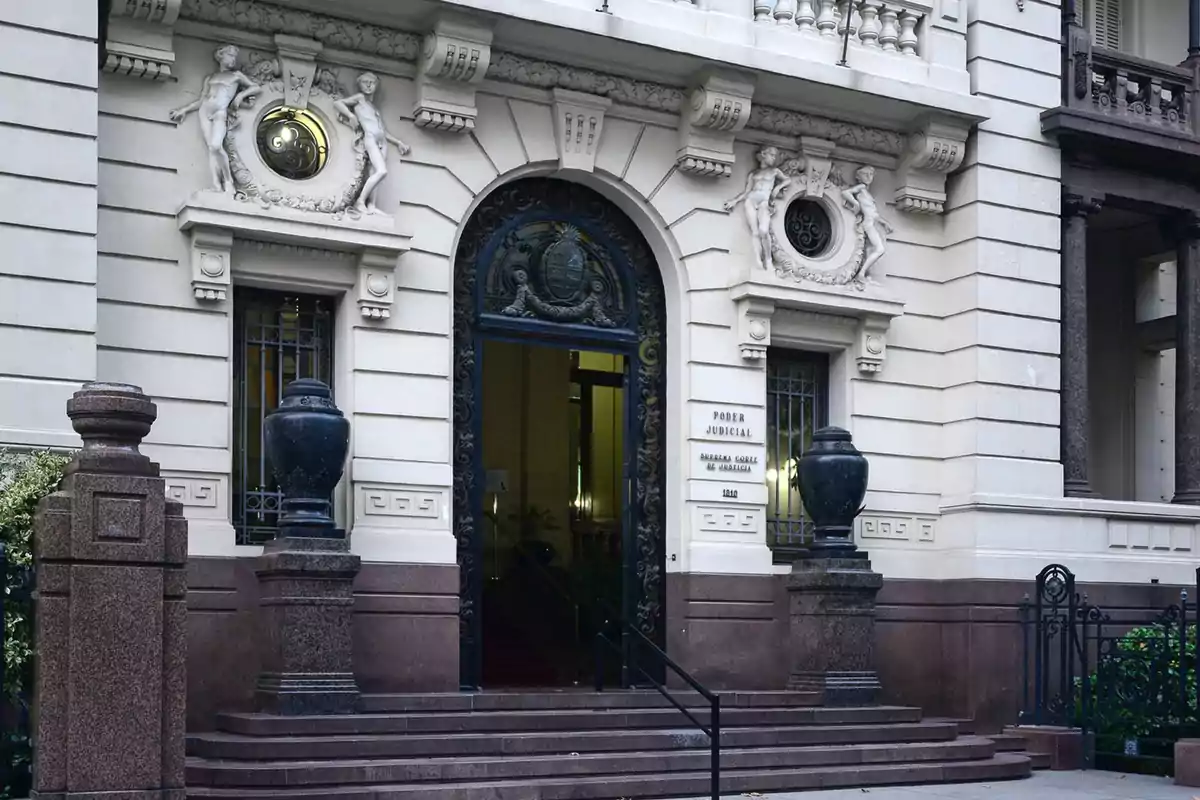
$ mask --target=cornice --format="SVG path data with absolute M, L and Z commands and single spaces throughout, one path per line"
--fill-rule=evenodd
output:
M 181 18 L 265 34 L 283 33 L 315 39 L 328 47 L 415 63 L 421 55 L 422 35 L 327 15 L 278 6 L 254 0 L 182 0 Z M 545 89 L 567 89 L 607 98 L 616 103 L 677 115 L 688 101 L 688 87 L 663 84 L 525 56 L 493 49 L 485 78 L 495 81 Z M 775 134 L 814 137 L 830 140 L 841 146 L 895 156 L 905 151 L 905 137 L 901 132 L 866 126 L 798 111 L 754 104 L 746 128 Z

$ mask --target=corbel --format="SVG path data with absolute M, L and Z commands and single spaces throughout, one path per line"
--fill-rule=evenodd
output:
M 179 16 L 183 0 L 113 0 L 108 16 L 102 67 L 103 72 L 157 81 L 170 79 L 175 61 L 173 27 Z
M 489 66 L 493 33 L 490 28 L 468 19 L 445 16 L 436 22 L 433 30 L 425 36 L 417 76 L 417 97 L 414 109 L 414 122 L 418 127 L 455 133 L 474 130 L 477 113 L 475 98 L 477 86 L 482 82 Z
M 299 109 L 306 109 L 316 69 L 315 59 L 323 49 L 322 42 L 313 39 L 284 34 L 275 34 L 274 39 L 282 73 L 286 105 Z
M 856 337 L 855 352 L 856 365 L 861 374 L 876 374 L 882 371 L 886 356 L 887 340 L 887 332 L 890 322 L 890 318 L 870 315 L 859 320 Z
M 606 111 L 612 102 L 608 98 L 557 88 L 552 91 L 555 132 L 561 169 L 576 169 L 589 172 L 594 171 L 595 159 Z
M 744 360 L 757 363 L 764 360 L 771 340 L 771 320 L 776 306 L 773 301 L 750 297 L 738 300 L 737 305 L 739 348 L 741 356 Z
M 204 303 L 222 302 L 226 300 L 231 282 L 231 270 L 230 257 L 233 241 L 232 232 L 221 228 L 198 226 L 190 230 L 192 284 L 195 300 Z
M 900 161 L 897 171 L 896 205 L 899 210 L 917 214 L 935 215 L 944 212 L 947 176 L 962 166 L 969 129 L 960 123 L 928 119 L 922 127 L 909 135 L 906 150 Z
M 725 178 L 730 176 L 735 159 L 733 147 L 736 134 L 744 128 L 749 119 L 754 85 L 749 78 L 738 74 L 710 69 L 700 73 L 681 112 L 678 129 L 679 139 L 676 162 L 681 171 L 699 176 Z
M 822 197 L 825 193 L 825 187 L 833 167 L 833 155 L 836 145 L 834 141 L 813 137 L 800 137 L 800 147 L 805 163 L 805 180 L 804 187 L 805 195 L 809 197 Z
M 394 301 L 395 273 L 397 252 L 375 249 L 366 249 L 360 254 L 358 262 L 358 304 L 361 316 L 367 320 L 385 320 L 391 317 L 391 308 Z

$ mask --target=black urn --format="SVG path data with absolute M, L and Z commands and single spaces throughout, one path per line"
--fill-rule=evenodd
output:
M 267 415 L 264 425 L 266 455 L 283 497 L 278 536 L 296 538 L 342 538 L 345 532 L 337 529 L 331 514 L 331 496 L 343 473 L 349 442 L 349 422 L 333 402 L 329 385 L 314 379 L 298 379 L 284 387 L 281 404 Z
M 868 461 L 853 445 L 851 433 L 842 428 L 831 426 L 818 429 L 813 435 L 810 449 L 797 458 L 796 482 L 804 507 L 814 523 L 814 541 L 809 549 L 814 557 L 855 557 L 856 551 L 852 533 L 854 520 L 862 510 L 868 482 Z

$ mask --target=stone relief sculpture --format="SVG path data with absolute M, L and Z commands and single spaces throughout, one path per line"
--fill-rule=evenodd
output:
M 760 166 L 748 174 L 745 190 L 724 204 L 725 211 L 731 211 L 737 204 L 742 203 L 746 222 L 750 229 L 755 257 L 759 267 L 769 271 L 773 265 L 772 255 L 773 251 L 771 226 L 775 201 L 779 194 L 791 185 L 793 179 L 778 167 L 780 156 L 779 149 L 771 145 L 759 149 L 757 157 Z
M 255 99 L 262 91 L 261 85 L 245 75 L 237 66 L 240 49 L 233 45 L 225 45 L 215 50 L 214 57 L 219 66 L 218 71 L 207 76 L 202 84 L 201 95 L 198 99 L 170 112 L 170 120 L 177 123 L 196 110 L 208 155 L 213 191 L 233 193 L 235 188 L 229 156 L 225 149 L 225 140 L 230 128 L 230 111 L 236 112 L 238 108 L 253 105 Z
M 379 213 L 375 201 L 376 190 L 387 174 L 386 156 L 389 143 L 395 144 L 402 156 L 408 154 L 411 148 L 398 138 L 388 132 L 373 99 L 380 79 L 373 73 L 364 71 L 357 79 L 358 93 L 348 97 L 335 100 L 334 105 L 342 122 L 360 132 L 369 161 L 369 174 L 354 206 L 360 213 Z
M 873 166 L 859 166 L 848 180 L 841 169 L 835 168 L 832 157 L 835 144 L 828 140 L 806 140 L 803 153 L 784 152 L 772 145 L 762 147 L 757 154 L 759 166 L 748 175 L 745 191 L 723 204 L 727 212 L 742 203 L 757 265 L 776 277 L 858 289 L 877 282 L 877 263 L 884 256 L 892 226 L 883 218 L 872 189 L 876 174 Z
M 869 188 L 875 179 L 875 169 L 870 166 L 863 166 L 856 170 L 855 175 L 856 183 L 842 191 L 845 204 L 854 212 L 866 238 L 866 246 L 861 267 L 853 278 L 871 283 L 875 282 L 871 269 L 886 251 L 886 235 L 895 232 L 893 228 L 879 213 L 877 204 Z

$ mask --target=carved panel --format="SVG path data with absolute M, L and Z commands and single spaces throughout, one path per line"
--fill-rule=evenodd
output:
M 936 521 L 932 518 L 915 516 L 885 516 L 865 515 L 858 518 L 856 524 L 859 538 L 863 540 L 882 540 L 930 543 L 934 542 Z
M 167 499 L 177 502 L 186 507 L 206 508 L 214 509 L 219 507 L 219 481 L 215 479 L 175 477 L 165 477 L 165 491 Z
M 696 510 L 696 530 L 703 533 L 736 534 L 757 537 L 761 528 L 760 521 L 764 519 L 763 509 L 751 509 L 699 507 Z
M 363 489 L 363 516 L 407 517 L 425 519 L 436 519 L 442 516 L 442 494 L 438 492 L 403 489 L 372 488 Z
M 1108 545 L 1110 549 L 1191 552 L 1195 551 L 1196 535 L 1196 525 L 1184 523 L 1156 522 L 1136 520 L 1109 520 L 1108 525 Z

